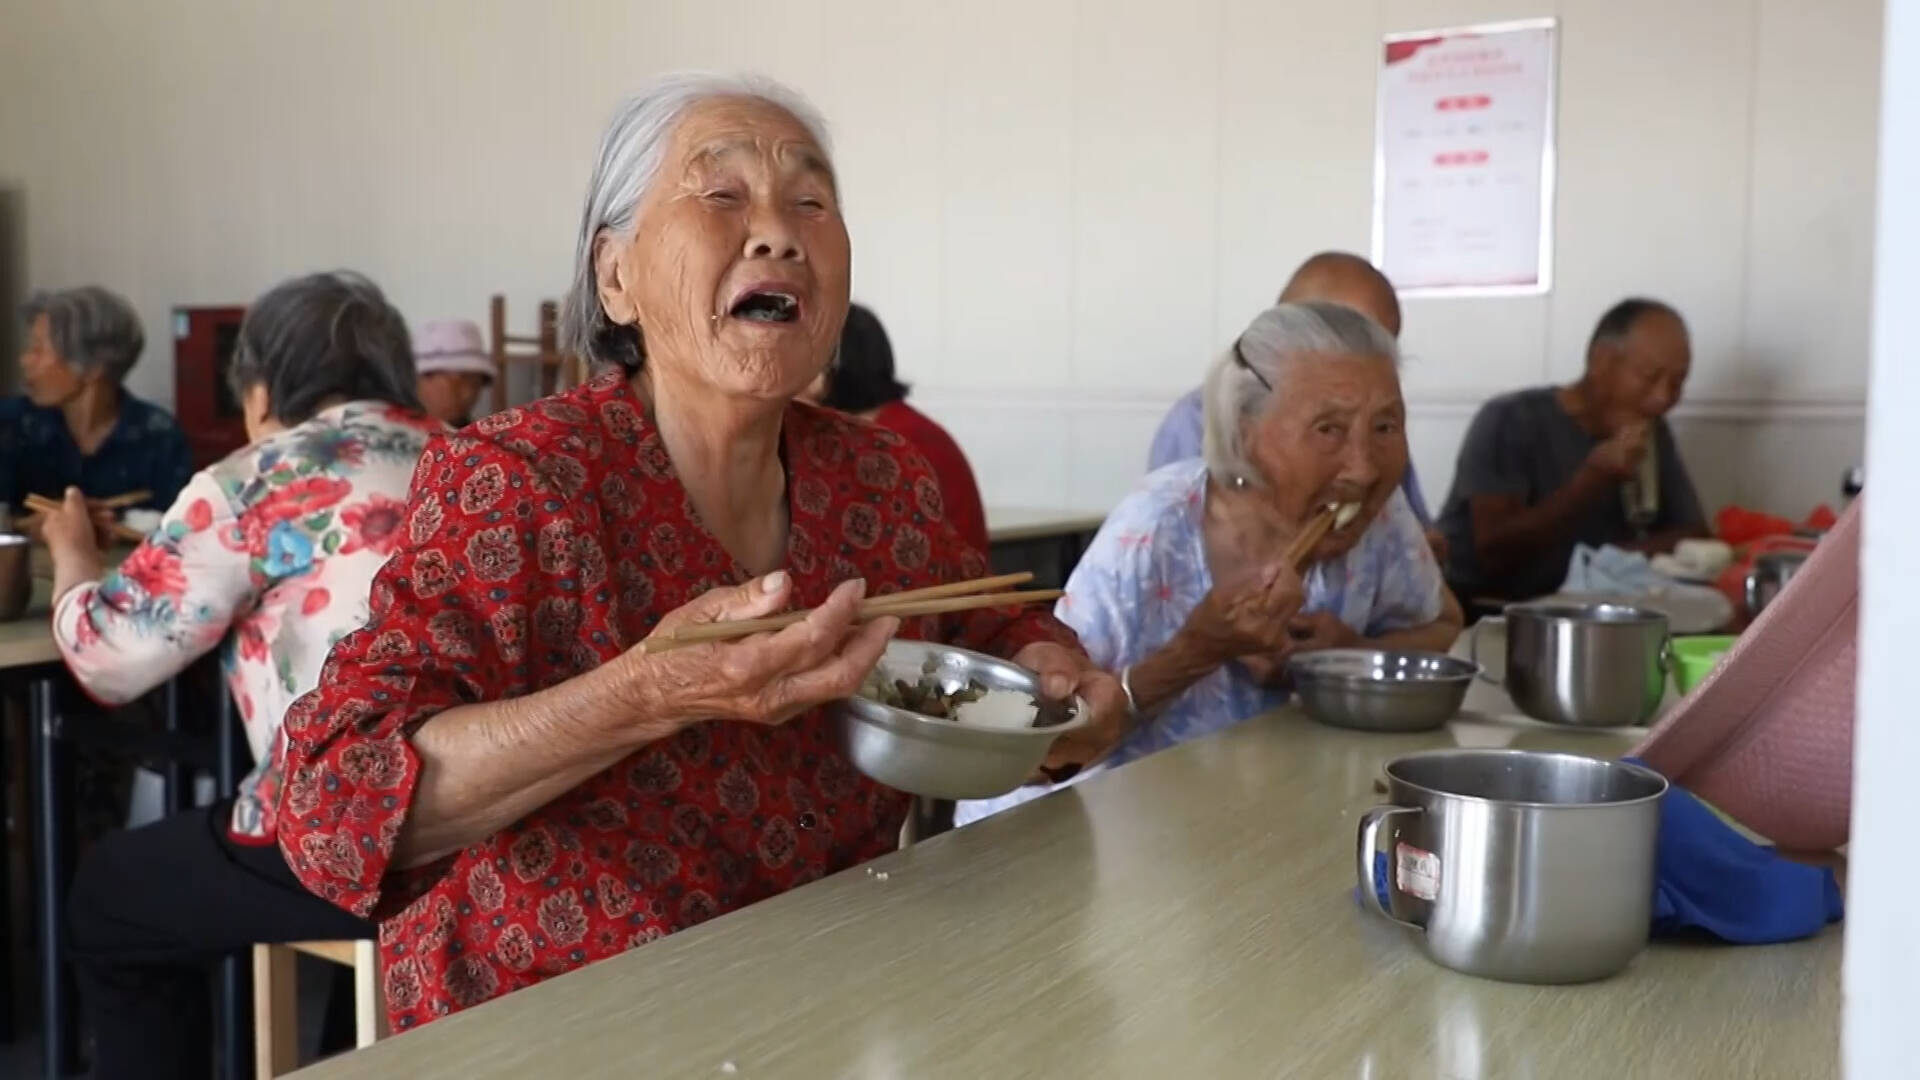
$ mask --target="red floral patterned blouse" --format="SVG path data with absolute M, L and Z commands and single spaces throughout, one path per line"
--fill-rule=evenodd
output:
M 907 798 L 861 777 L 836 749 L 818 711 L 777 727 L 723 721 L 700 724 L 638 752 L 491 838 L 428 866 L 402 871 L 389 863 L 421 769 L 407 734 L 448 706 L 527 695 L 595 667 L 643 639 L 662 615 L 705 591 L 749 577 L 701 526 L 660 440 L 623 377 L 612 375 L 432 441 L 415 474 L 401 549 L 374 580 L 370 623 L 335 647 L 317 690 L 297 702 L 285 719 L 288 771 L 277 835 L 292 868 L 309 889 L 360 915 L 380 918 L 385 994 L 393 1028 L 403 1030 L 579 967 L 884 853 L 896 846 Z M 822 603 L 836 582 L 863 575 L 875 594 L 985 574 L 987 561 L 944 521 L 940 490 L 927 463 L 896 434 L 798 404 L 786 413 L 783 436 L 791 522 L 787 561 L 799 606 Z M 905 630 L 1007 656 L 1036 640 L 1075 641 L 1049 614 L 988 612 L 919 620 Z

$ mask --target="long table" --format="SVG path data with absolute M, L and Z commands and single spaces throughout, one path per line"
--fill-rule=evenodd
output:
M 1328 729 L 1287 708 L 644 947 L 305 1071 L 314 1080 L 402 1075 L 412 1080 L 482 1080 L 493 1077 L 1237 1077 L 1470 1078 L 1777 1077 L 1801 1080 L 1838 1075 L 1841 933 L 1837 926 L 1806 942 L 1761 948 L 1655 943 L 1620 976 L 1584 987 L 1530 987 L 1475 979 L 1433 965 L 1408 932 L 1362 910 L 1354 900 L 1355 830 L 1385 760 L 1420 748 L 1493 745 L 1619 755 L 1632 735 L 1570 731 L 1511 717 L 1500 693 L 1484 686 L 1445 731 L 1407 736 Z

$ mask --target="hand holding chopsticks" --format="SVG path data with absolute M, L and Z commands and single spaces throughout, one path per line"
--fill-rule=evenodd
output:
M 138 544 L 146 538 L 144 534 L 116 521 L 109 523 L 99 518 L 110 516 L 113 511 L 150 499 L 150 492 L 137 491 L 101 500 L 88 500 L 86 504 L 90 518 L 95 519 L 98 527 L 113 539 Z M 31 493 L 25 497 L 25 505 L 35 513 L 47 518 L 65 511 L 65 503 Z
M 935 586 L 876 597 L 860 602 L 855 619 L 862 623 L 886 617 L 904 618 L 988 608 L 1017 606 L 1056 600 L 1063 594 L 1058 590 L 998 591 L 1031 581 L 1032 573 L 1018 573 Z M 653 654 L 708 642 L 733 640 L 761 633 L 777 631 L 805 619 L 810 612 L 805 610 L 754 619 L 701 623 L 658 634 L 641 643 L 638 651 Z

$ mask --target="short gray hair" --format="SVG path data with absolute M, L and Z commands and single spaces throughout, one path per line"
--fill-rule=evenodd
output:
M 562 348 L 586 359 L 595 368 L 616 365 L 631 372 L 641 367 L 645 350 L 638 328 L 609 321 L 599 301 L 594 255 L 595 239 L 604 231 L 632 235 L 637 206 L 660 171 L 677 125 L 691 108 L 708 100 L 746 97 L 766 102 L 794 116 L 829 159 L 831 152 L 823 119 L 802 95 L 771 79 L 755 75 L 723 75 L 693 72 L 665 75 L 622 103 L 604 131 L 585 201 L 577 243 L 575 269 L 560 326 Z
M 38 317 L 46 316 L 52 347 L 63 362 L 85 375 L 103 371 L 115 384 L 122 383 L 144 350 L 145 339 L 140 319 L 131 304 L 122 297 L 100 286 L 84 286 L 65 290 L 36 292 L 20 308 L 22 320 L 29 328 Z
M 1264 482 L 1246 452 L 1247 437 L 1257 418 L 1284 387 L 1288 367 L 1304 356 L 1386 358 L 1398 369 L 1400 358 L 1395 338 L 1368 317 L 1346 306 L 1320 301 L 1277 304 L 1258 315 L 1238 339 L 1210 368 L 1203 387 L 1203 456 L 1211 476 L 1220 483 L 1259 486 Z

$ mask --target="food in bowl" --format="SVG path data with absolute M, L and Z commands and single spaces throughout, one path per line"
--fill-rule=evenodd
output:
M 1031 779 L 1057 737 L 1087 725 L 1092 716 L 1081 698 L 1067 704 L 1040 700 L 1037 675 L 1008 661 L 940 643 L 895 639 L 858 693 L 834 704 L 830 710 L 837 742 L 857 770 L 888 787 L 937 800 L 990 798 L 1010 792 Z M 932 696 L 950 716 L 935 717 L 903 704 L 911 696 L 920 701 Z M 975 698 L 973 683 L 987 688 Z
M 1071 716 L 1071 708 L 1042 702 L 1032 694 L 1022 690 L 989 687 L 977 677 L 960 681 L 941 678 L 939 664 L 929 659 L 916 679 L 911 680 L 889 671 L 883 663 L 863 683 L 861 697 L 930 718 L 951 720 L 962 725 L 1006 730 L 1017 730 L 1056 725 Z

